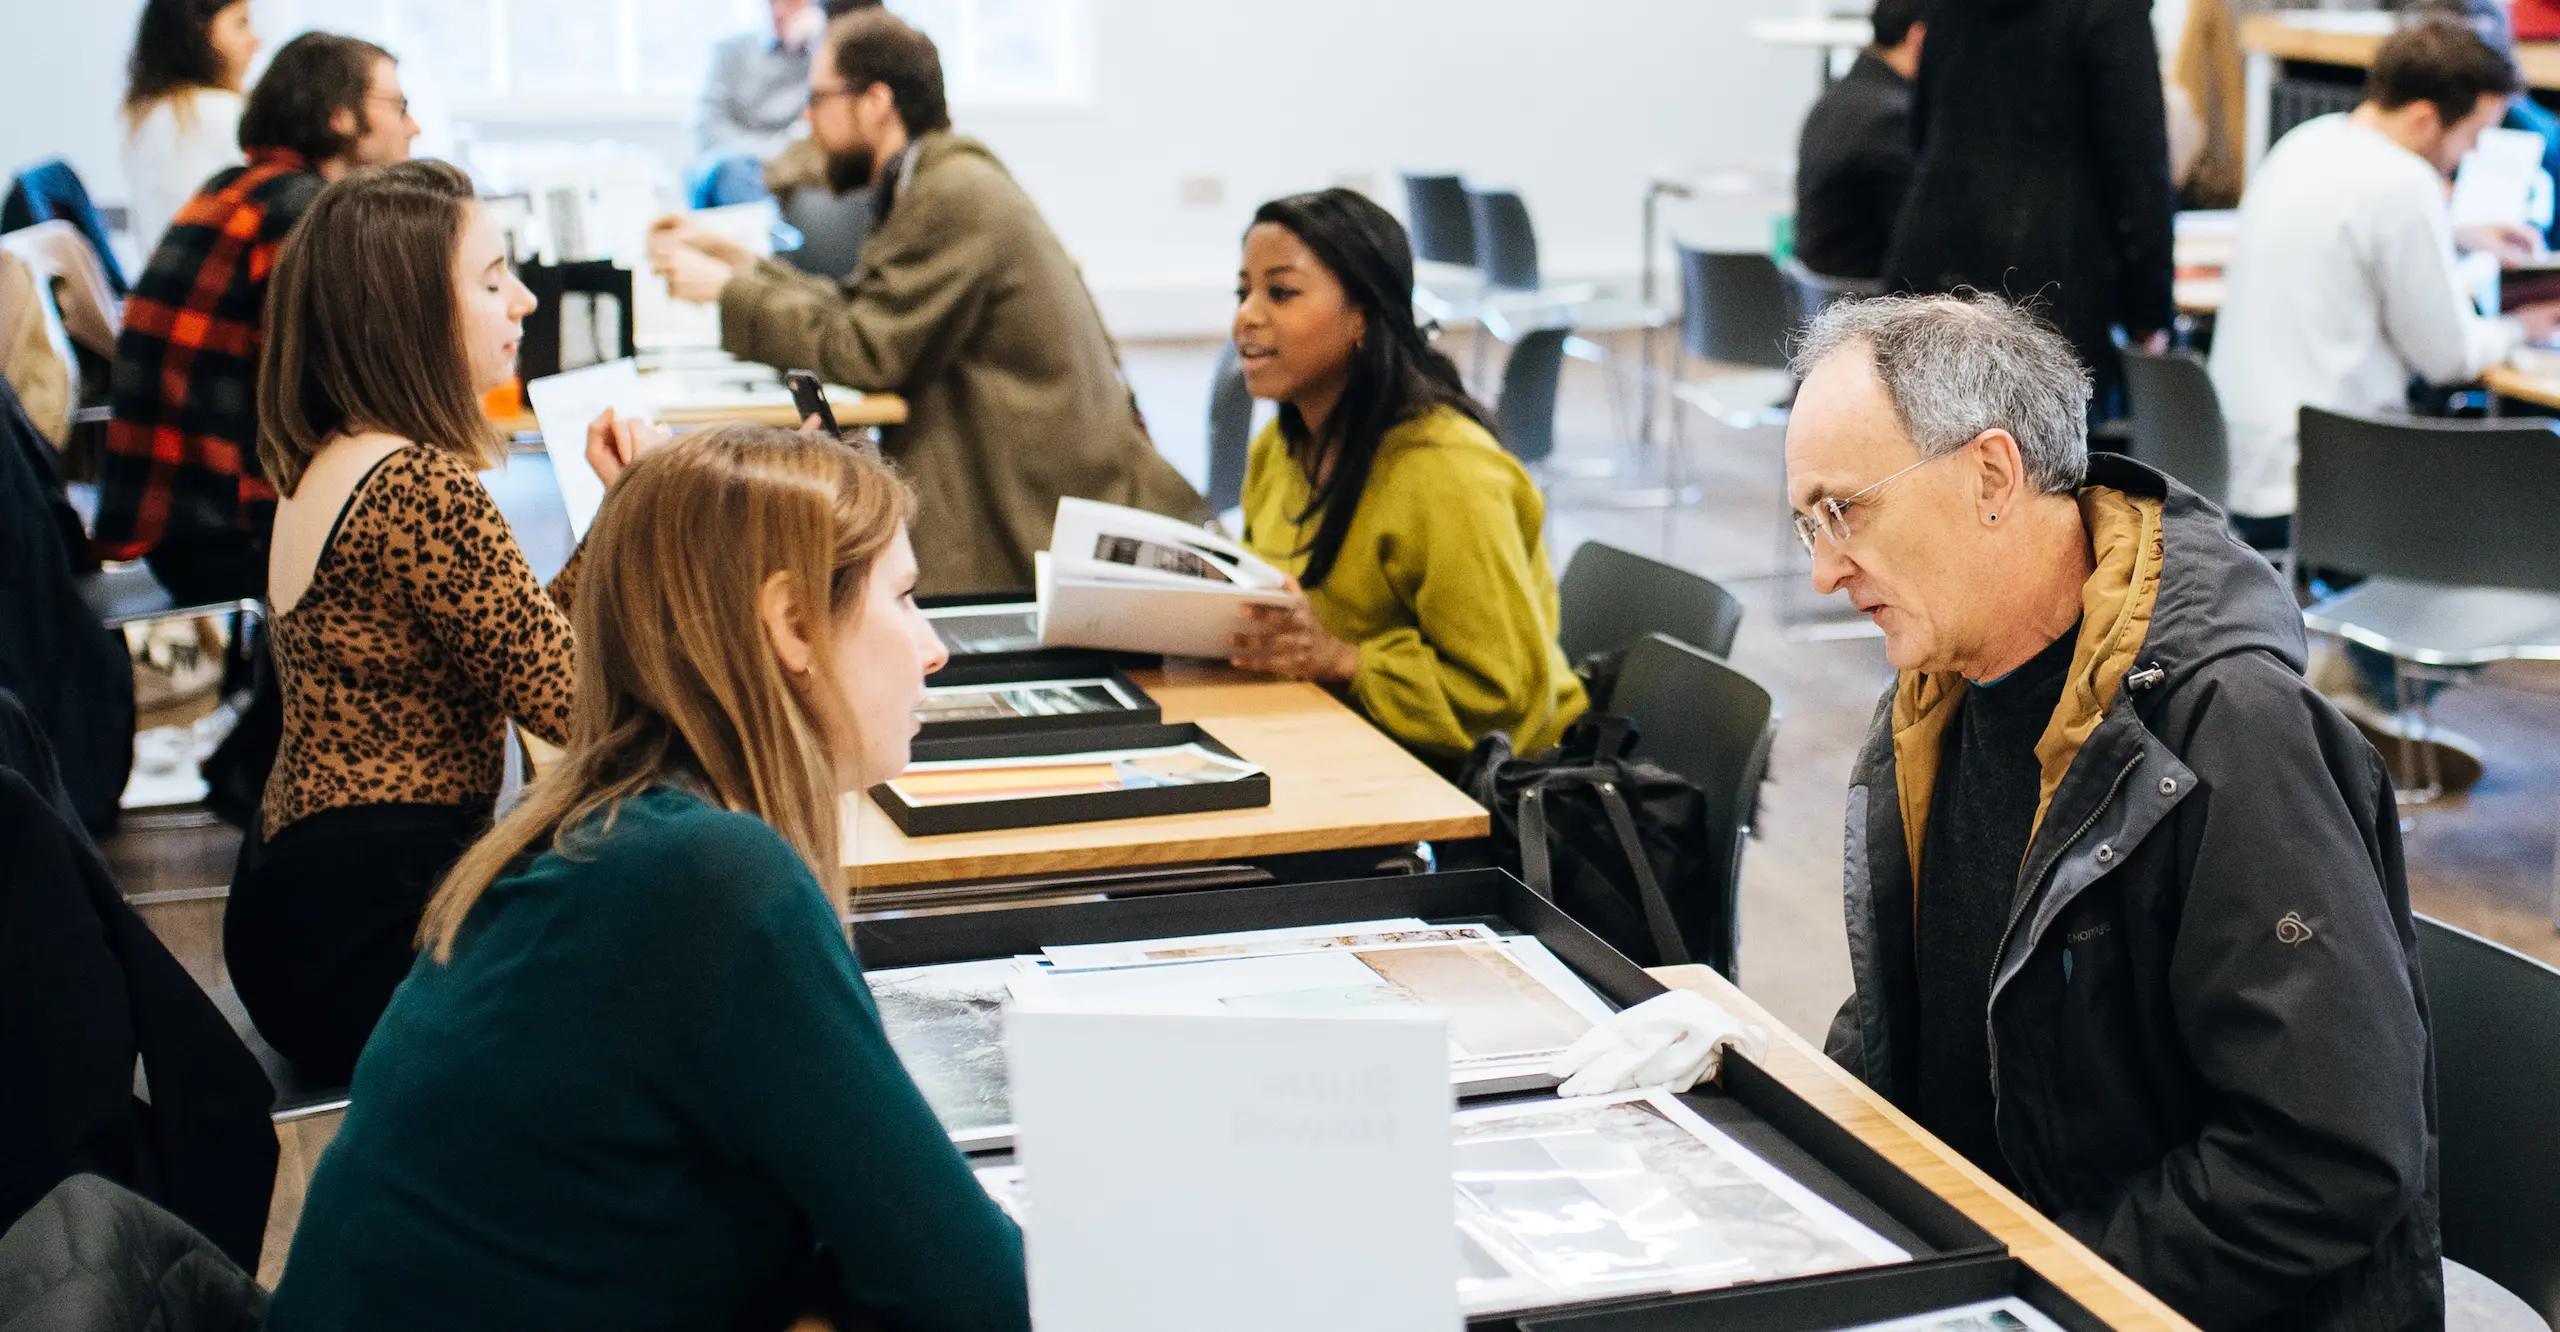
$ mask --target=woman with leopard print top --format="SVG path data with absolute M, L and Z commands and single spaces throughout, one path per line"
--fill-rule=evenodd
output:
M 505 720 L 561 743 L 572 689 L 572 636 L 566 613 L 578 560 L 544 589 L 476 473 L 502 460 L 476 397 L 510 378 L 522 320 L 536 302 L 508 267 L 498 231 L 458 169 L 423 160 L 359 172 L 327 187 L 286 247 L 274 276 L 259 390 L 260 462 L 281 495 L 270 559 L 271 641 L 285 709 L 283 737 L 226 914 L 225 955 L 240 997 L 266 1039 L 313 1079 L 343 1083 L 393 990 L 410 970 L 419 920 L 434 886 L 489 822 L 501 782 Z M 589 458 L 609 483 L 644 440 L 608 415 L 590 429 Z

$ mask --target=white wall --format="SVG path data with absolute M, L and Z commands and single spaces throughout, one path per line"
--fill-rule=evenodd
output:
M 1030 190 L 1074 253 L 1123 337 L 1221 328 L 1240 234 L 1255 204 L 1271 196 L 1340 182 L 1370 191 L 1401 214 L 1400 169 L 1450 169 L 1524 193 L 1540 233 L 1543 266 L 1551 280 L 1628 279 L 1638 270 L 1641 196 L 1649 172 L 1747 168 L 1765 178 L 1758 194 L 1665 205 L 1665 228 L 1709 244 L 1752 245 L 1768 239 L 1769 176 L 1788 167 L 1797 125 L 1818 84 L 1813 52 L 1764 47 L 1744 31 L 1749 20 L 1802 10 L 1798 0 L 1375 0 L 1090 0 L 1096 23 L 1093 105 L 1070 110 L 957 112 L 960 128 L 988 140 Z M 59 152 L 69 157 L 103 202 L 122 199 L 115 105 L 138 0 L 0 0 L 0 167 Z

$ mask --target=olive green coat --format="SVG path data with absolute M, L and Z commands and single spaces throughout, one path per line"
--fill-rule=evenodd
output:
M 1154 448 L 1120 374 L 1117 353 L 1073 261 L 1025 194 L 984 145 L 946 132 L 923 135 L 890 214 L 865 241 L 856 273 L 838 283 L 768 260 L 732 279 L 720 299 L 724 348 L 737 356 L 783 368 L 809 368 L 830 382 L 906 397 L 910 420 L 884 431 L 884 449 L 914 485 L 920 501 L 912 532 L 925 593 L 1026 590 L 1033 584 L 1033 552 L 1048 546 L 1058 498 L 1069 494 L 1198 520 L 1206 504 Z

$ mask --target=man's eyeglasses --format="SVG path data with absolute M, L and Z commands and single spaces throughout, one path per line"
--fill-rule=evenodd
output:
M 1791 519 L 1795 534 L 1809 556 L 1817 555 L 1817 537 L 1827 537 L 1836 548 L 1845 546 L 1852 534 L 1847 520 L 1851 508 L 1879 489 L 1921 467 L 1963 451 L 1959 449 L 1918 461 L 1844 497 L 1826 497 L 1815 501 L 1811 513 L 1798 513 Z
M 390 107 L 403 116 L 409 115 L 410 101 L 403 95 L 368 94 L 366 100 L 370 102 L 378 102 Z

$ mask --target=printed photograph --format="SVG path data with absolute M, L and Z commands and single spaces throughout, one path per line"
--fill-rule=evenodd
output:
M 961 1142 L 1011 1130 L 1011 1118 L 1003 1044 L 1003 1009 L 1008 997 L 1007 981 L 1018 968 L 1012 959 L 871 972 L 867 978 L 891 1046 L 948 1132 Z
M 1213 753 L 1195 744 L 1155 750 L 1119 751 L 1089 755 L 1061 755 L 1030 764 L 1017 760 L 956 761 L 919 763 L 888 783 L 901 799 L 916 807 L 983 801 L 1027 799 L 1234 781 L 1261 773 L 1257 766 Z
M 999 686 L 954 686 L 929 688 L 917 715 L 925 723 L 1082 715 L 1130 710 L 1133 704 L 1107 679 L 1087 679 L 1017 683 Z
M 1234 583 L 1234 579 L 1223 565 L 1193 548 L 1105 533 L 1097 538 L 1094 554 L 1095 560 L 1142 569 L 1179 574 L 1219 583 Z
M 950 653 L 955 657 L 1032 650 L 1042 646 L 1037 612 L 1025 605 L 979 607 L 957 607 L 925 612 Z
M 1782 1190 L 1762 1175 L 1775 1171 L 1739 1144 L 1706 1126 L 1676 1123 L 1646 1098 L 1542 1102 L 1484 1115 L 1460 1115 L 1457 1144 L 1461 1221 L 1495 1251 L 1565 1291 L 1694 1289 L 1863 1267 L 1907 1257 L 1900 1249 L 1798 1187 Z

